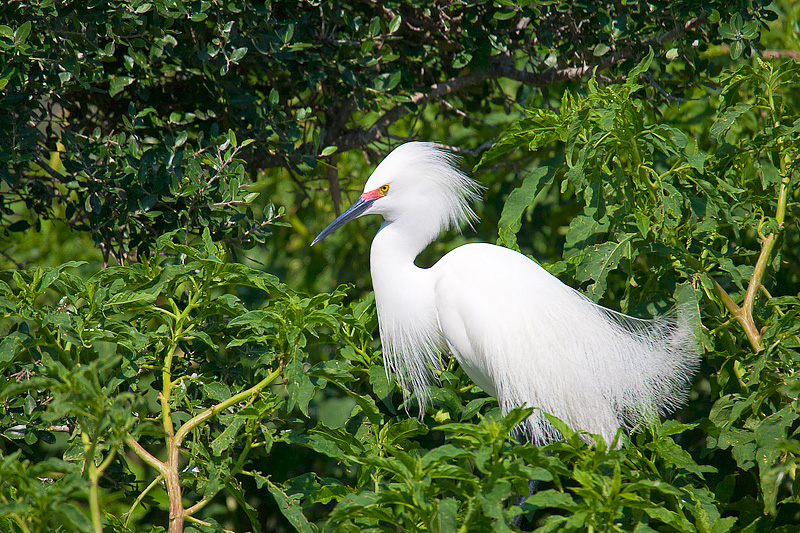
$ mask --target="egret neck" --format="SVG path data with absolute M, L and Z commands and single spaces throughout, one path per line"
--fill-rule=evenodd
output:
M 420 230 L 417 224 L 408 224 L 405 219 L 384 223 L 373 240 L 370 256 L 370 267 L 378 314 L 380 334 L 387 370 L 399 377 L 403 386 L 415 392 L 420 401 L 425 402 L 427 384 L 430 378 L 436 379 L 434 372 L 440 368 L 440 355 L 446 346 L 437 318 L 433 286 L 434 280 L 430 269 L 419 268 L 414 262 L 419 253 L 432 241 L 435 236 Z

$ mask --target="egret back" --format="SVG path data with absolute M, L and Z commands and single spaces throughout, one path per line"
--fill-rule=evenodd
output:
M 487 244 L 473 244 L 460 247 L 446 255 L 433 267 L 435 303 L 443 335 L 450 349 L 473 381 L 497 398 L 504 411 L 523 405 L 538 408 L 526 423 L 524 430 L 535 443 L 546 443 L 559 435 L 546 420 L 541 411 L 556 415 L 572 427 L 600 434 L 610 445 L 619 427 L 632 427 L 656 415 L 669 413 L 682 403 L 687 385 L 698 363 L 698 355 L 691 329 L 674 315 L 653 320 L 640 320 L 603 308 L 561 282 L 532 260 L 512 250 Z

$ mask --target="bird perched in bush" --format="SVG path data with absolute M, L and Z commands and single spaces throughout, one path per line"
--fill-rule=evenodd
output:
M 312 246 L 352 219 L 369 214 L 383 215 L 384 222 L 372 242 L 370 260 L 383 353 L 387 369 L 394 373 L 403 388 L 415 392 L 422 409 L 426 403 L 426 388 L 441 367 L 442 354 L 451 352 L 467 374 L 482 389 L 497 399 L 504 412 L 521 405 L 537 408 L 521 428 L 534 443 L 543 444 L 560 436 L 542 413 L 552 413 L 573 428 L 601 435 L 608 445 L 613 442 L 619 428 L 635 426 L 649 417 L 672 412 L 681 402 L 699 359 L 693 332 L 678 313 L 651 320 L 641 320 L 601 307 L 565 284 L 523 254 L 492 244 L 467 244 L 454 249 L 429 268 L 418 268 L 414 261 L 418 254 L 443 231 L 477 219 L 469 203 L 478 199 L 481 187 L 457 168 L 455 156 L 434 144 L 412 141 L 396 148 L 383 160 L 368 179 L 361 197 L 318 235 Z

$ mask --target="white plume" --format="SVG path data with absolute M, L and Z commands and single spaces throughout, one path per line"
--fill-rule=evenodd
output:
M 601 434 L 610 445 L 619 427 L 634 427 L 651 417 L 669 413 L 680 405 L 699 360 L 697 344 L 685 317 L 687 310 L 652 320 L 640 320 L 603 308 L 569 287 L 527 257 L 512 250 L 488 244 L 470 244 L 454 249 L 428 270 L 417 267 L 413 260 L 443 230 L 476 220 L 469 203 L 478 197 L 480 186 L 456 168 L 454 157 L 432 143 L 408 143 L 397 148 L 380 163 L 365 185 L 365 191 L 386 190 L 363 214 L 382 214 L 385 221 L 374 240 L 370 258 L 385 364 L 404 388 L 415 392 L 422 408 L 426 403 L 426 388 L 441 367 L 441 355 L 449 350 L 474 382 L 498 400 L 504 412 L 521 405 L 538 408 L 521 429 L 536 443 L 545 443 L 559 436 L 541 412 L 554 414 L 573 428 Z

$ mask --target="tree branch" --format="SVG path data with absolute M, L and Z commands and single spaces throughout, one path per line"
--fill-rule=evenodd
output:
M 335 143 L 341 151 L 350 150 L 375 141 L 385 136 L 388 128 L 398 120 L 410 112 L 405 103 L 400 103 L 379 117 L 368 130 L 351 130 L 343 134 L 339 141 Z M 427 93 L 418 92 L 410 96 L 409 101 L 418 106 L 424 103 L 435 101 L 451 94 L 481 83 L 490 77 L 490 71 L 474 71 L 461 76 L 457 76 L 446 81 L 432 85 Z
M 51 176 L 51 177 L 60 182 L 66 182 L 67 180 L 65 176 L 54 169 L 46 162 L 44 161 L 38 153 L 35 153 L 34 156 L 37 164 Z
M 279 369 L 274 371 L 251 388 L 241 392 L 195 416 L 180 427 L 176 433 L 172 444 L 178 449 L 181 445 L 183 440 L 188 433 L 203 422 L 215 416 L 229 407 L 247 399 L 256 394 L 272 383 L 280 374 L 282 370 Z
M 742 327 L 753 350 L 757 352 L 761 349 L 760 339 L 760 335 L 752 317 L 752 309 L 737 305 L 727 292 L 717 281 L 712 279 L 714 286 L 714 290 L 718 297 L 725 307 Z
M 489 79 L 507 78 L 532 86 L 542 87 L 560 81 L 582 78 L 590 74 L 594 69 L 602 70 L 618 64 L 633 57 L 650 47 L 660 49 L 668 42 L 706 21 L 706 15 L 689 20 L 683 25 L 635 46 L 630 46 L 612 53 L 597 65 L 587 65 L 563 68 L 550 68 L 540 72 L 532 72 L 520 70 L 514 67 L 514 57 L 508 52 L 494 56 L 486 70 L 469 72 L 430 86 L 429 91 L 415 93 L 409 97 L 410 102 L 418 106 L 425 103 L 437 101 L 447 96 L 477 85 Z M 336 144 L 341 151 L 353 149 L 375 141 L 386 136 L 389 127 L 410 112 L 405 103 L 399 103 L 381 116 L 367 129 L 352 129 L 344 133 L 337 142 L 330 140 L 330 144 Z
M 166 468 L 166 465 L 151 454 L 137 441 L 131 436 L 127 436 L 124 441 L 143 461 L 158 471 L 163 475 Z

